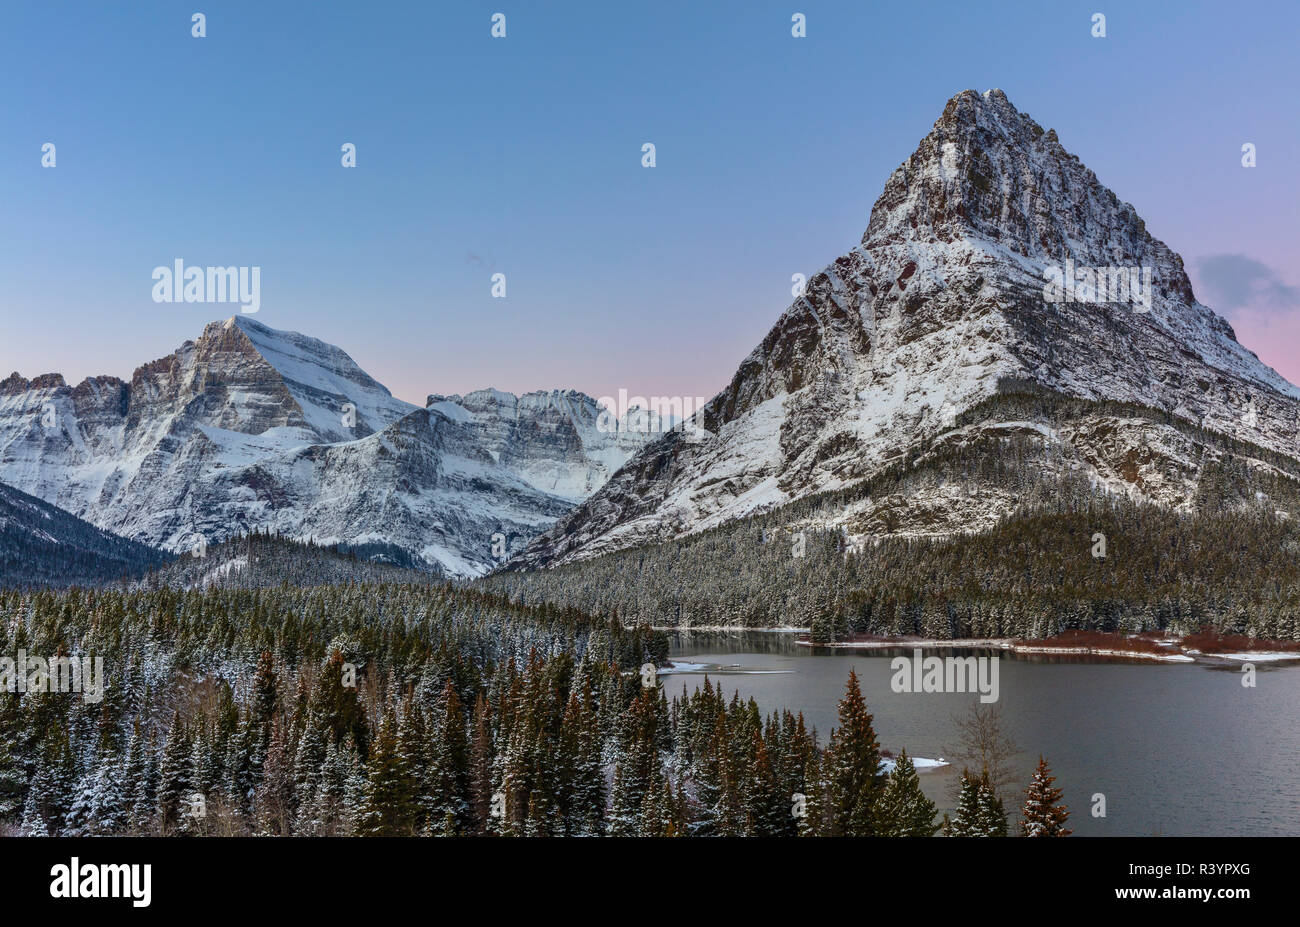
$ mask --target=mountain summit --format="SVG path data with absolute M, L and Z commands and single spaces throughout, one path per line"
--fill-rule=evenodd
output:
M 1057 138 L 1015 107 L 999 89 L 954 95 L 915 152 L 889 176 L 860 243 L 817 274 L 702 413 L 707 440 L 689 444 L 673 433 L 647 446 L 598 492 L 530 546 L 516 566 L 546 565 L 682 535 L 828 491 L 841 490 L 943 447 L 1028 438 L 1050 449 L 1034 466 L 1089 481 L 1100 493 L 1119 493 L 1172 507 L 1193 506 L 1208 466 L 1222 460 L 1225 452 L 1186 432 L 1189 427 L 1256 446 L 1245 465 L 1275 466 L 1260 459 L 1272 451 L 1294 461 L 1300 392 L 1238 343 L 1229 324 L 1196 300 L 1179 256 L 1149 233 L 1134 207 L 1117 199 Z M 857 538 L 894 534 L 942 534 L 987 528 L 1021 502 L 1016 496 L 945 476 L 933 494 L 905 499 L 860 499 L 839 511 L 832 521 Z M 1034 392 L 1087 401 L 1058 421 L 1008 421 L 996 397 Z M 1146 412 L 1122 414 L 1105 403 L 1122 403 Z
M 482 574 L 594 490 L 647 440 L 645 435 L 598 435 L 586 426 L 593 400 L 577 392 L 554 393 L 565 401 L 548 405 L 545 392 L 518 399 L 503 393 L 495 406 L 436 396 L 426 409 L 398 400 L 340 349 L 320 340 L 239 317 L 207 324 L 199 338 L 136 370 L 129 383 L 113 377 L 93 377 L 72 388 L 56 373 L 27 380 L 15 373 L 0 383 L 0 480 L 125 537 L 181 553 L 256 529 L 358 547 L 361 551 L 455 575 Z

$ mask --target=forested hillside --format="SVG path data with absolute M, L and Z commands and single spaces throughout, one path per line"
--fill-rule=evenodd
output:
M 671 626 L 811 627 L 817 640 L 831 641 L 852 633 L 935 637 L 1045 637 L 1076 629 L 1133 632 L 1163 628 L 1187 634 L 1202 627 L 1225 633 L 1284 639 L 1300 638 L 1300 532 L 1294 522 L 1262 514 L 1184 516 L 1122 504 L 1071 511 L 1065 506 L 1040 509 L 1006 521 L 988 533 L 952 539 L 893 539 L 847 551 L 840 532 L 808 529 L 801 536 L 765 517 L 735 524 L 680 541 L 620 553 L 535 574 L 496 574 L 482 585 L 531 603 L 546 601 L 587 609 L 618 612 L 625 620 Z M 1105 536 L 1106 557 L 1093 557 L 1097 533 Z
M 0 691 L 0 818 L 9 830 L 30 833 L 174 832 L 182 826 L 180 807 L 196 792 L 205 796 L 207 814 L 184 825 L 207 832 L 388 832 L 389 798 L 380 793 L 389 762 L 423 777 L 426 763 L 391 755 L 399 735 L 403 751 L 413 738 L 465 736 L 475 709 L 503 737 L 509 705 L 524 705 L 517 686 L 529 684 L 566 697 L 574 675 L 590 679 L 591 691 L 613 700 L 604 708 L 608 722 L 622 710 L 623 669 L 666 658 L 667 644 L 662 635 L 627 630 L 566 609 L 515 607 L 484 593 L 414 585 L 354 585 L 276 590 L 0 592 L 0 654 L 102 658 L 105 684 L 101 701 L 73 692 Z M 499 778 L 508 739 L 494 739 L 487 767 Z M 397 806 L 434 799 L 414 789 L 390 800 Z M 461 766 L 454 802 L 468 801 Z
M 328 546 L 285 538 L 269 532 L 255 530 L 245 536 L 210 546 L 179 558 L 141 580 L 141 587 L 168 586 L 178 588 L 271 588 L 284 584 L 307 587 L 352 582 L 381 583 L 430 583 L 440 580 L 437 573 L 373 559 L 382 555 L 372 547 L 362 550 L 341 546 Z
M 59 508 L 4 484 L 0 484 L 0 586 L 50 586 L 91 585 L 133 578 L 170 560 L 170 555 L 103 530 Z
M 1179 510 L 1154 506 L 1070 476 L 1065 452 L 1037 434 L 918 448 L 869 481 L 690 536 L 535 572 L 498 572 L 481 581 L 481 586 L 529 603 L 550 602 L 661 626 L 812 627 L 817 640 L 834 640 L 851 633 L 937 637 L 1047 637 L 1070 629 L 1137 631 L 1164 628 L 1187 632 L 1204 627 L 1227 633 L 1290 639 L 1300 637 L 1300 499 L 1291 461 L 1140 407 L 1102 403 L 1114 414 L 1166 422 L 1213 447 L 1215 454 L 1187 464 L 1196 471 L 1195 495 Z M 923 498 L 939 520 L 953 507 L 994 496 L 1008 500 L 1010 513 L 982 531 L 948 535 L 925 535 Z M 1026 422 L 1057 425 L 1098 404 L 1024 392 L 994 399 L 1000 414 Z M 853 510 L 852 531 L 822 527 Z M 1268 465 L 1250 467 L 1242 462 L 1248 452 Z M 903 518 L 913 519 L 907 534 L 899 526 Z

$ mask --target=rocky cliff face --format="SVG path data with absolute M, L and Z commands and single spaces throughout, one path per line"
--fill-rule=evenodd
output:
M 573 390 L 538 391 L 519 396 L 487 388 L 462 396 L 429 395 L 427 407 L 465 425 L 496 462 L 539 490 L 577 502 L 592 494 L 640 448 L 658 435 L 648 419 L 639 421 L 635 409 L 618 421 L 589 396 Z
M 0 479 L 106 529 L 154 545 L 182 551 L 261 527 L 329 543 L 390 545 L 426 564 L 456 575 L 474 575 L 499 562 L 503 543 L 512 550 L 540 532 L 615 470 L 646 438 L 601 443 L 588 427 L 593 401 L 577 393 L 556 393 L 564 401 L 550 406 L 535 394 L 521 398 L 490 392 L 434 402 L 426 410 L 398 400 L 339 349 L 314 338 L 277 331 L 242 316 L 208 325 L 198 339 L 137 370 L 129 383 L 110 377 L 91 378 L 72 388 L 57 374 L 27 380 L 16 374 L 0 383 Z
M 1179 256 L 1150 234 L 1132 206 L 1122 202 L 1056 138 L 994 90 L 955 95 L 914 153 L 889 177 L 860 243 L 817 274 L 702 414 L 709 438 L 692 444 L 671 433 L 646 447 L 600 490 L 535 542 L 515 564 L 534 567 L 684 534 L 817 493 L 856 484 L 920 445 L 955 435 L 956 417 L 1013 384 L 1032 384 L 1076 398 L 1137 403 L 1281 454 L 1296 456 L 1300 392 L 1238 343 L 1230 325 L 1196 300 Z M 1148 444 L 1173 447 L 1181 441 L 1148 423 L 1136 430 L 1098 410 L 1096 420 L 1069 431 L 1070 452 L 1096 485 L 1166 505 L 1186 504 L 1195 494 L 1199 455 L 1173 484 L 1158 452 L 1137 454 L 1148 465 L 1145 474 L 1133 462 L 1135 450 Z M 1015 500 L 990 500 L 969 518 L 945 519 L 941 530 L 965 530 L 996 520 Z M 1007 422 L 963 423 L 963 441 Z

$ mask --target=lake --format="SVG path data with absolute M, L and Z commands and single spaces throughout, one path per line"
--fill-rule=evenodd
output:
M 1024 788 L 1041 753 L 1047 758 L 1071 812 L 1070 827 L 1080 836 L 1300 835 L 1300 663 L 1256 663 L 1256 688 L 1242 687 L 1240 668 L 1193 664 L 1144 664 L 1079 657 L 1013 655 L 996 651 L 961 651 L 961 655 L 998 655 L 1002 715 L 1022 752 L 1016 764 Z M 824 747 L 851 667 L 857 672 L 882 747 L 918 757 L 947 757 L 957 742 L 953 718 L 979 699 L 976 695 L 892 692 L 890 658 L 913 650 L 814 649 L 795 645 L 793 634 L 773 632 L 671 632 L 671 660 L 708 665 L 709 679 L 746 699 L 753 697 L 764 714 L 783 708 L 802 713 Z M 948 785 L 961 771 L 947 767 L 920 776 L 924 790 L 944 811 L 951 808 Z M 661 676 L 669 698 L 702 685 L 705 670 Z M 1105 794 L 1106 817 L 1093 817 L 1089 811 L 1094 793 Z M 956 651 L 926 650 L 926 655 L 949 655 Z

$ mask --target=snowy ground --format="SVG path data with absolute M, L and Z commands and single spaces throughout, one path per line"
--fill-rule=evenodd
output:
M 1246 662 L 1273 662 L 1293 660 L 1300 660 L 1300 652 L 1272 651 L 1264 651 L 1252 652 L 1243 652 L 1202 654 L 1206 657 Z
M 726 665 L 717 663 L 693 663 L 678 661 L 671 661 L 670 667 L 657 669 L 657 675 L 712 673 L 720 675 L 765 675 L 792 674 L 794 670 L 777 670 L 745 669 L 739 664 Z
M 897 640 L 873 640 L 858 642 L 840 642 L 817 644 L 803 640 L 795 642 L 798 646 L 849 649 L 902 649 L 909 648 L 932 649 L 997 649 L 1021 653 L 1108 656 L 1112 657 L 1175 663 L 1194 663 L 1195 658 L 1184 653 L 1154 653 L 1143 651 L 1073 646 L 1059 646 L 1018 644 L 1008 639 L 958 639 L 946 640 L 930 639 L 924 640 L 901 639 Z
M 917 773 L 921 774 L 934 771 L 950 764 L 942 758 L 934 759 L 919 757 L 909 757 Z M 897 762 L 892 758 L 885 758 L 880 765 L 883 772 L 892 773 Z

